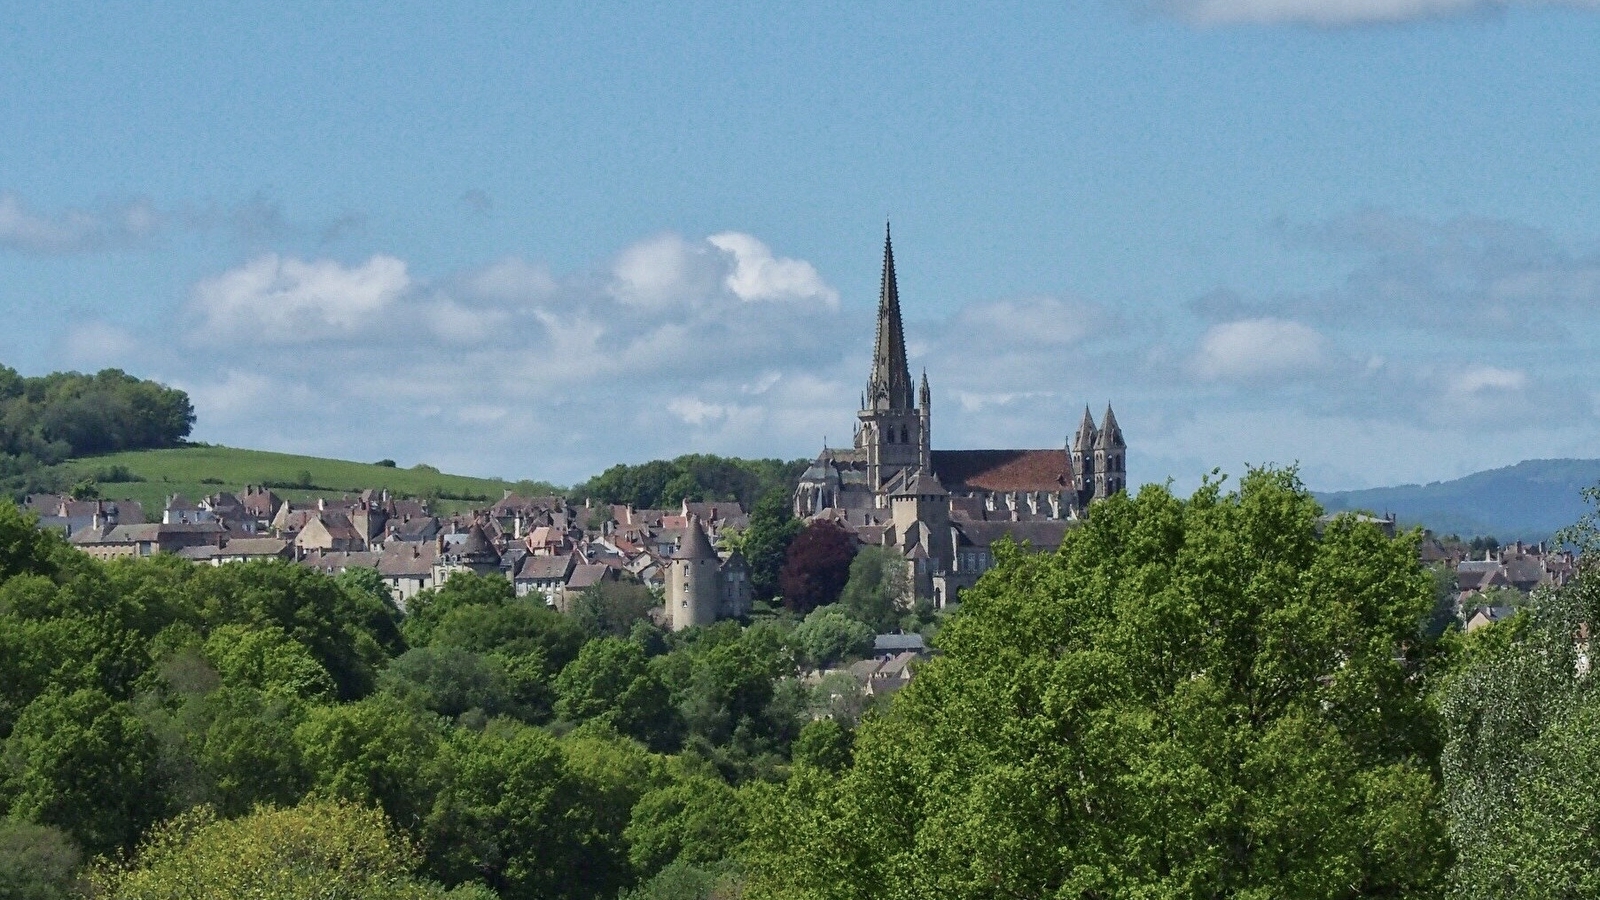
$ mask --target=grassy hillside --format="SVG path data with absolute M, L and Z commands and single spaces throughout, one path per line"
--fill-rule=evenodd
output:
M 140 501 L 153 519 L 169 494 L 180 493 L 193 500 L 216 491 L 238 491 L 248 484 L 268 484 L 281 496 L 291 499 L 341 496 L 369 488 L 387 488 L 392 494 L 434 498 L 435 508 L 446 513 L 481 506 L 500 498 L 505 490 L 541 494 L 555 489 L 545 483 L 515 482 L 444 474 L 425 466 L 403 469 L 366 463 L 212 446 L 125 452 L 71 460 L 56 467 L 74 482 L 92 478 L 98 480 L 101 496 L 110 499 L 128 498 Z M 138 480 L 120 480 L 125 475 Z
M 1481 472 L 1450 481 L 1343 492 L 1317 493 L 1318 500 L 1331 511 L 1354 509 L 1393 513 L 1405 524 L 1420 524 L 1441 534 L 1455 533 L 1464 537 L 1490 534 L 1503 540 L 1539 540 L 1572 523 L 1587 510 L 1580 491 L 1600 482 L 1600 460 L 1554 459 L 1525 461 L 1512 466 Z

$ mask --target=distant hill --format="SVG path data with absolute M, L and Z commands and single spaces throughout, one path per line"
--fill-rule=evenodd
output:
M 336 497 L 369 488 L 387 488 L 395 495 L 433 498 L 438 511 L 453 512 L 486 505 L 501 498 L 507 489 L 524 493 L 547 493 L 557 490 L 548 484 L 497 480 L 445 474 L 426 466 L 407 468 L 289 454 L 211 446 L 194 446 L 177 448 L 125 452 L 74 459 L 55 467 L 69 484 L 94 479 L 102 498 L 140 500 L 151 518 L 158 517 L 167 496 L 179 492 L 191 500 L 220 491 L 237 491 L 247 484 L 267 485 L 284 498 Z
M 1580 491 L 1600 483 L 1600 459 L 1551 459 L 1525 461 L 1512 466 L 1480 472 L 1450 481 L 1341 492 L 1316 492 L 1317 499 L 1330 511 L 1363 510 L 1394 513 L 1403 524 L 1420 524 L 1440 534 L 1492 535 L 1502 540 L 1541 540 L 1576 520 L 1588 510 Z

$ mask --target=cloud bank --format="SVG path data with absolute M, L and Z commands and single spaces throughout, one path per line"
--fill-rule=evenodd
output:
M 615 463 L 697 452 L 793 458 L 849 442 L 871 349 L 875 297 L 844 298 L 811 263 L 782 254 L 754 235 L 729 230 L 700 238 L 667 233 L 641 238 L 585 270 L 561 273 L 519 255 L 433 276 L 388 253 L 341 259 L 264 252 L 196 281 L 171 322 L 132 328 L 97 321 L 75 322 L 58 343 L 71 366 L 118 365 L 190 390 L 200 414 L 199 440 L 358 459 L 390 458 L 471 473 L 576 481 Z M 1225 287 L 1183 304 L 1142 303 L 1137 322 L 1096 300 L 1065 293 L 968 300 L 931 316 L 915 296 L 904 297 L 910 365 L 930 375 L 938 447 L 1048 447 L 1064 445 L 1083 409 L 1114 402 L 1130 441 L 1135 479 L 1193 478 L 1215 466 L 1300 462 L 1313 485 L 1336 488 L 1445 477 L 1530 456 L 1589 455 L 1600 436 L 1600 390 L 1589 382 L 1600 326 L 1600 269 L 1591 253 L 1534 230 L 1486 219 L 1437 222 L 1366 212 L 1280 231 L 1282 241 L 1347 262 L 1347 274 L 1324 290 L 1301 295 L 1251 296 Z

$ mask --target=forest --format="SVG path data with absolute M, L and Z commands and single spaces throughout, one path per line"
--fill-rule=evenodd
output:
M 70 458 L 127 450 L 175 447 L 188 436 L 196 418 L 187 394 L 152 381 L 138 379 L 118 369 L 105 369 L 94 375 L 60 371 L 39 377 L 26 377 L 7 367 L 0 366 L 0 483 L 13 495 L 67 487 L 52 479 L 45 468 Z
M 1435 627 L 1441 592 L 1417 559 L 1418 533 L 1392 538 L 1349 517 L 1319 525 L 1320 509 L 1292 471 L 1258 470 L 1228 489 L 1213 479 L 1187 499 L 1156 485 L 1100 503 L 1054 554 L 1002 546 L 996 567 L 929 631 L 938 651 L 891 700 L 800 676 L 861 640 L 864 584 L 886 577 L 882 554 L 859 553 L 831 603 L 669 635 L 647 622 L 651 598 L 625 586 L 585 595 L 569 614 L 514 597 L 505 582 L 459 574 L 400 613 L 377 578 L 353 570 L 333 578 L 284 563 L 205 567 L 166 557 L 94 563 L 7 506 L 0 509 L 0 898 L 336 897 L 587 898 L 1125 898 L 1590 897 L 1600 892 L 1599 702 L 1589 672 L 1587 634 L 1600 600 L 1587 571 L 1514 618 L 1471 634 Z
M 746 510 L 775 489 L 789 495 L 808 464 L 806 460 L 748 459 L 728 458 L 705 454 L 689 454 L 670 460 L 655 460 L 636 465 L 618 464 L 574 487 L 570 493 L 574 498 L 587 498 L 604 503 L 627 504 L 639 509 L 657 509 L 676 506 L 682 501 L 739 501 Z

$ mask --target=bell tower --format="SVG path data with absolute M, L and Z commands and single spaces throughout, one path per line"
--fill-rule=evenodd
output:
M 879 506 L 886 505 L 882 487 L 904 470 L 914 470 L 925 464 L 929 421 L 913 402 L 913 383 L 909 374 L 890 232 L 886 224 L 886 232 L 873 363 L 859 419 L 856 447 L 865 451 L 869 483 L 878 496 Z M 924 403 L 927 404 L 927 390 L 924 386 Z

